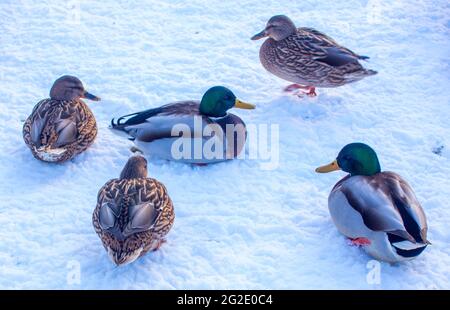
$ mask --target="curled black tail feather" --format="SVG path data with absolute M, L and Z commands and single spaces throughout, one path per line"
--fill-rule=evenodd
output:
M 371 58 L 369 56 L 359 55 L 358 54 L 358 59 L 363 60 L 367 60 Z
M 120 124 L 118 123 L 120 122 L 115 122 L 115 118 L 114 117 L 111 121 L 110 126 L 110 128 L 118 130 L 124 130 L 124 125 Z
M 157 108 L 149 109 L 144 111 L 132 113 L 119 117 L 116 122 L 114 122 L 115 118 L 111 120 L 111 125 L 113 129 L 122 129 L 126 126 L 134 125 L 139 124 L 145 122 L 148 118 L 156 115 L 162 112 L 163 111 L 163 107 L 159 107 Z M 126 120 L 124 119 L 129 118 Z

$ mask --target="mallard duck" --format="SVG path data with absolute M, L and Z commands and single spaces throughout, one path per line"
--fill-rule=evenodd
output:
M 173 160 L 201 165 L 220 162 L 237 157 L 241 152 L 245 144 L 246 138 L 246 129 L 245 124 L 239 116 L 226 112 L 232 108 L 255 109 L 254 105 L 243 102 L 236 98 L 232 91 L 222 86 L 216 86 L 207 90 L 200 101 L 182 101 L 143 111 L 126 115 L 111 121 L 111 128 L 124 132 L 133 140 L 138 148 L 148 155 L 169 160 Z
M 393 263 L 400 261 L 409 260 L 417 256 L 426 248 L 429 243 L 427 239 L 427 224 L 425 214 L 410 185 L 400 176 L 393 172 L 381 171 L 380 164 L 374 150 L 366 144 L 360 143 L 352 143 L 345 146 L 331 164 L 317 168 L 315 172 L 324 173 L 338 170 L 342 170 L 349 173 L 335 185 L 329 196 L 328 205 L 331 216 L 338 230 L 344 235 L 349 238 L 352 244 L 362 246 L 367 253 L 377 259 Z
M 282 15 L 271 17 L 264 30 L 253 36 L 251 40 L 257 40 L 268 37 L 260 48 L 260 60 L 265 69 L 280 78 L 295 83 L 285 88 L 285 91 L 299 91 L 298 95 L 305 91 L 308 96 L 316 96 L 315 87 L 336 87 L 360 80 L 377 73 L 373 70 L 367 70 L 360 64 L 359 60 L 364 60 L 370 57 L 359 55 L 340 45 L 330 37 L 314 29 L 305 27 L 297 28 L 289 17 Z
M 175 215 L 172 202 L 164 185 L 156 180 L 147 177 L 147 162 L 145 158 L 139 155 L 133 155 L 128 161 L 122 171 L 119 178 L 108 181 L 100 190 L 98 194 L 97 204 L 93 214 L 93 226 L 109 256 L 116 265 L 124 265 L 132 262 L 149 251 L 156 251 L 164 241 L 164 238 L 173 225 Z
M 97 134 L 97 125 L 93 114 L 89 108 L 80 98 L 85 98 L 90 100 L 99 101 L 100 98 L 91 94 L 85 90 L 81 81 L 77 77 L 65 75 L 59 78 L 55 81 L 50 91 L 50 98 L 42 100 L 35 106 L 31 114 L 24 123 L 23 130 L 23 137 L 26 144 L 31 150 L 34 157 L 40 160 L 48 162 L 62 162 L 70 159 L 87 149 L 94 141 Z

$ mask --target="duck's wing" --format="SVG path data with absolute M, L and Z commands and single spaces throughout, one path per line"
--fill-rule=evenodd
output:
M 427 227 L 425 215 L 410 186 L 397 174 L 390 172 L 383 172 L 373 176 L 354 176 L 337 185 L 334 190 L 340 189 L 351 206 L 360 213 L 366 226 L 370 229 L 376 231 L 383 231 L 389 233 L 398 237 L 402 240 L 407 240 L 414 243 L 418 242 L 423 243 L 427 243 Z
M 329 66 L 333 68 L 344 66 L 348 67 L 347 70 L 353 71 L 362 69 L 362 65 L 357 61 L 360 59 L 366 59 L 369 57 L 358 55 L 352 51 L 340 45 L 330 37 L 312 28 L 299 28 L 296 34 L 287 40 L 292 44 L 298 45 L 292 50 L 300 50 L 305 60 L 310 59 L 325 66 Z
M 102 235 L 103 231 L 113 227 L 120 215 L 120 205 L 119 200 L 122 196 L 121 185 L 121 180 L 117 179 L 110 179 L 99 191 L 97 197 L 97 204 L 95 209 L 93 213 L 93 225 L 96 232 L 100 236 Z
M 38 103 L 24 125 L 24 137 L 26 141 L 30 142 L 37 147 L 44 145 L 51 148 L 66 147 L 75 144 L 81 146 L 93 140 L 96 134 L 96 124 L 95 119 L 92 113 L 85 103 L 80 101 L 59 101 L 50 99 L 46 99 Z
M 23 129 L 23 136 L 26 144 L 35 146 L 36 147 L 40 147 L 42 143 L 41 136 L 48 121 L 54 110 L 54 106 L 58 103 L 54 100 L 50 99 L 44 99 L 37 103 L 34 108 L 32 112 L 25 122 Z
M 307 27 L 302 27 L 298 28 L 298 31 L 304 35 L 313 37 L 314 38 L 328 44 L 330 46 L 339 46 L 339 45 L 335 40 L 323 33 L 313 28 Z
M 160 182 L 152 178 L 148 178 L 142 181 L 142 185 L 144 189 L 140 194 L 143 200 L 147 204 L 151 204 L 155 211 L 155 216 L 151 226 L 153 231 L 158 238 L 162 238 L 168 233 L 172 226 L 175 218 L 174 210 L 172 201 L 169 196 L 166 187 Z M 144 223 L 146 221 L 135 217 L 136 226 L 139 227 L 139 222 Z
M 150 142 L 157 139 L 173 137 L 172 132 L 173 128 L 177 125 L 181 126 L 186 125 L 191 129 L 193 126 L 193 116 L 201 116 L 199 109 L 199 101 L 184 101 L 170 104 L 156 108 L 143 111 L 123 116 L 117 119 L 117 122 L 113 119 L 111 123 L 111 129 L 120 130 L 127 133 L 134 139 L 145 142 Z
M 305 37 L 305 40 L 310 42 L 310 44 L 314 45 L 318 48 L 328 50 L 331 48 L 331 51 L 335 50 L 339 50 L 341 54 L 346 54 L 355 58 L 363 60 L 369 59 L 369 57 L 356 54 L 356 53 L 349 49 L 343 46 L 338 43 L 332 38 L 325 34 L 313 28 L 306 27 L 302 27 L 298 29 L 298 33 Z
M 416 241 L 421 241 L 428 244 L 427 233 L 428 228 L 425 214 L 422 207 L 409 184 L 399 175 L 393 172 L 383 172 L 382 174 L 388 185 L 391 194 L 392 200 L 401 216 L 408 232 L 413 236 Z
M 150 118 L 160 116 L 169 116 L 192 115 L 199 115 L 199 101 L 181 101 L 179 102 L 172 103 L 155 108 L 150 109 L 125 115 L 120 117 L 115 122 L 115 119 L 112 119 L 111 124 L 114 128 L 121 126 L 128 126 L 141 124 L 149 120 Z
M 170 230 L 174 219 L 173 204 L 163 184 L 154 179 L 148 178 L 149 179 L 124 180 L 114 179 L 105 184 L 99 192 L 97 206 L 93 216 L 93 222 L 95 230 L 100 234 L 106 230 L 120 230 L 126 236 L 145 231 L 153 231 L 156 238 L 162 238 Z

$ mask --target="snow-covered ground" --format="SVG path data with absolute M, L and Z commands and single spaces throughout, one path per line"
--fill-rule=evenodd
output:
M 0 0 L 0 288 L 218 289 L 223 288 L 295 289 L 306 288 L 419 289 L 450 288 L 450 49 L 450 6 L 447 0 L 423 1 L 306 1 L 241 0 L 141 1 L 64 1 Z M 233 111 L 250 124 L 280 124 L 279 167 L 271 171 L 261 169 L 258 160 L 240 160 L 203 167 L 156 161 L 149 164 L 149 174 L 166 184 L 177 212 L 175 224 L 161 250 L 147 255 L 131 265 L 116 268 L 108 257 L 92 227 L 91 220 L 98 189 L 109 179 L 117 177 L 129 155 L 130 142 L 113 134 L 107 127 L 112 117 L 182 99 L 197 99 L 212 85 L 224 85 L 232 89 L 241 99 L 258 105 L 254 111 Z M 364 141 L 377 150 L 383 169 L 397 171 L 412 185 L 428 217 L 430 246 L 416 260 L 392 266 L 382 262 L 380 284 L 366 280 L 377 266 L 358 248 L 350 247 L 333 225 L 327 209 L 327 196 L 333 185 L 343 174 L 316 175 L 313 168 L 334 159 L 341 146 L 354 141 Z M 316 27 L 357 52 L 372 58 L 365 66 L 379 71 L 378 75 L 338 89 L 320 89 L 318 98 L 301 100 L 283 95 L 281 90 L 287 83 L 267 73 L 258 61 L 259 42 L 249 41 L 251 36 L 263 28 L 268 18 L 281 13 L 289 16 L 300 26 Z M 37 101 L 46 97 L 54 80 L 65 73 L 80 77 L 90 91 L 103 98 L 101 102 L 89 102 L 99 124 L 99 136 L 92 148 L 72 161 L 61 165 L 45 164 L 34 159 L 22 139 L 22 124 Z M 75 275 L 80 269 L 80 283 Z

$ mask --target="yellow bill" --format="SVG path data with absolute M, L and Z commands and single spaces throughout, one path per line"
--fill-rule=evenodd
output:
M 241 101 L 238 99 L 237 98 L 235 102 L 235 106 L 236 108 L 247 109 L 255 109 L 255 105 Z
M 327 165 L 322 166 L 315 169 L 317 170 L 314 170 L 318 173 L 326 173 L 338 170 L 340 170 L 340 168 L 337 162 L 337 160 L 334 160 L 333 162 Z

